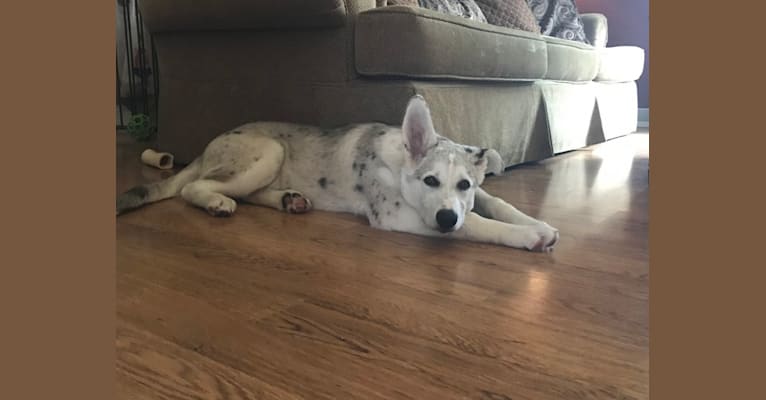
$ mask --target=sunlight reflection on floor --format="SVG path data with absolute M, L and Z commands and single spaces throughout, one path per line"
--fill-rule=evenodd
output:
M 631 186 L 626 183 L 632 179 L 648 179 L 648 175 L 644 173 L 648 166 L 649 134 L 633 134 L 603 143 L 593 147 L 573 152 L 579 154 L 587 154 L 587 157 L 572 157 L 557 166 L 556 173 L 551 176 L 539 218 L 545 220 L 544 210 L 563 209 L 570 213 L 588 212 L 594 215 L 596 224 L 607 220 L 615 213 L 628 210 L 632 195 Z

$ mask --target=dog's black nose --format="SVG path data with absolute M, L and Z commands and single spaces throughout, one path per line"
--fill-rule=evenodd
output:
M 453 210 L 449 209 L 442 209 L 437 212 L 436 217 L 437 222 L 439 226 L 442 230 L 449 230 L 454 227 L 457 222 L 458 218 L 457 214 Z

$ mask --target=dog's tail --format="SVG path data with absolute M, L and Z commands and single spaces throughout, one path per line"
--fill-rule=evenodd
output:
M 119 195 L 116 202 L 116 214 L 119 215 L 127 211 L 138 208 L 146 204 L 173 197 L 179 194 L 182 188 L 187 184 L 197 179 L 200 175 L 201 163 L 200 158 L 197 158 L 185 168 L 174 175 L 162 181 L 137 186 Z

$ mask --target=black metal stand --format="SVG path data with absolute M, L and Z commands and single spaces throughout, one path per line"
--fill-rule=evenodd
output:
M 121 19 L 123 24 L 121 32 L 117 32 L 116 83 L 117 129 L 125 129 L 129 123 L 130 115 L 143 114 L 147 115 L 155 123 L 158 112 L 158 105 L 157 98 L 159 91 L 158 64 L 153 39 L 149 33 L 145 31 L 141 14 L 138 8 L 138 0 L 117 0 L 116 4 L 122 12 Z M 126 74 L 120 75 L 121 67 L 128 70 Z M 149 47 L 145 46 L 148 38 Z M 123 85 L 128 85 L 125 91 Z M 121 64 L 121 60 L 127 61 Z

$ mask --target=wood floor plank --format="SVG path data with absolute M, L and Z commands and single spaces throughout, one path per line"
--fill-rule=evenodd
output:
M 310 377 L 330 373 L 328 380 L 310 381 L 315 389 L 319 388 L 329 398 L 347 398 L 351 393 L 337 392 L 334 386 L 324 387 L 327 381 L 355 387 L 360 398 L 389 398 L 394 394 L 383 391 L 392 380 L 398 383 L 394 387 L 409 393 L 422 393 L 414 398 L 427 398 L 438 393 L 424 393 L 418 389 L 424 385 L 428 387 L 439 381 L 452 382 L 458 379 L 459 387 L 480 392 L 502 393 L 511 389 L 497 385 L 511 377 L 522 378 L 530 385 L 528 398 L 541 398 L 547 385 L 557 382 L 569 397 L 577 395 L 592 385 L 566 383 L 573 378 L 584 379 L 581 372 L 613 374 L 615 369 L 632 369 L 608 360 L 595 360 L 582 354 L 566 353 L 567 340 L 554 340 L 558 349 L 532 348 L 525 340 L 490 337 L 476 332 L 483 327 L 478 317 L 461 327 L 447 322 L 450 316 L 418 320 L 405 309 L 393 314 L 386 312 L 387 306 L 376 306 L 381 310 L 371 314 L 365 309 L 350 309 L 344 301 L 334 302 L 326 301 L 319 305 L 306 302 L 283 310 L 253 324 L 243 322 L 227 312 L 210 306 L 200 299 L 182 294 L 153 283 L 131 279 L 122 279 L 118 290 L 122 295 L 118 305 L 118 316 L 188 348 L 194 349 L 217 361 L 269 381 L 293 372 L 290 368 L 295 359 L 304 360 L 290 382 L 308 382 Z M 474 376 L 464 377 L 461 368 L 476 372 L 493 382 L 496 386 L 479 386 Z M 366 389 L 380 380 L 368 380 L 379 375 L 387 378 L 382 381 L 384 386 L 369 392 L 355 386 L 361 382 Z M 545 351 L 556 356 L 544 362 L 534 359 L 534 353 Z M 440 394 L 441 398 L 458 389 L 443 383 L 448 392 Z M 514 395 L 521 396 L 520 387 L 513 386 Z M 615 395 L 615 390 L 604 387 L 599 389 Z M 483 322 L 491 324 L 497 319 L 485 314 L 491 319 Z M 544 382 L 537 382 L 540 374 L 546 377 Z M 579 366 L 581 359 L 587 359 L 585 365 Z M 132 310 L 131 314 L 122 314 L 125 309 Z M 215 326 L 215 333 L 205 328 Z M 395 315 L 410 315 L 400 319 Z M 436 309 L 435 315 L 444 315 Z
M 244 399 L 296 399 L 300 398 L 241 372 L 233 368 L 216 362 L 192 350 L 186 349 L 123 321 L 119 321 L 117 329 L 117 380 L 121 385 L 119 393 L 122 398 L 129 399 Z
M 198 243 L 192 254 L 186 247 L 186 239 L 172 240 L 173 232 L 145 231 L 141 234 L 136 233 L 130 237 L 142 237 L 141 241 L 163 239 L 164 248 L 153 253 L 151 258 L 140 252 L 136 245 L 130 262 L 138 268 L 146 267 L 148 275 L 168 267 L 174 271 L 187 270 L 189 274 L 203 274 L 214 269 L 216 273 L 230 269 L 230 265 L 253 265 L 258 266 L 243 271 L 241 266 L 222 275 L 232 278 L 230 285 L 248 281 L 250 288 L 240 286 L 234 292 L 234 296 L 246 295 L 257 301 L 249 289 L 259 286 L 271 288 L 276 293 L 290 293 L 296 297 L 312 295 L 317 289 L 319 297 L 341 285 L 348 291 L 360 286 L 366 291 L 385 290 L 392 294 L 403 290 L 408 297 L 428 295 L 436 291 L 449 291 L 453 296 L 445 299 L 440 292 L 433 298 L 452 301 L 455 307 L 476 302 L 491 297 L 500 298 L 527 291 L 530 284 L 550 286 L 552 282 L 545 272 L 512 273 L 499 267 L 490 270 L 486 265 L 467 261 L 452 267 L 439 266 L 438 260 L 429 260 L 418 265 L 411 261 L 416 259 L 384 259 L 375 265 L 359 264 L 356 260 L 333 256 L 331 252 L 322 256 L 322 246 L 306 242 L 304 250 L 313 255 L 308 257 L 269 246 L 258 250 L 259 259 L 255 259 L 247 253 L 226 249 L 226 236 L 216 235 L 208 241 Z M 582 313 L 584 317 L 572 320 L 589 322 L 582 329 L 598 329 L 606 323 L 611 336 L 615 334 L 614 330 L 624 326 L 627 336 L 636 336 L 638 323 L 630 321 L 632 314 L 617 316 L 612 307 L 634 304 L 630 309 L 644 310 L 646 301 L 617 296 L 613 290 L 603 290 L 595 285 L 584 282 L 585 288 L 573 285 L 571 281 L 552 292 L 556 294 L 550 299 L 537 296 L 514 296 L 515 302 L 508 302 L 499 310 L 490 310 L 494 313 L 508 313 L 518 310 L 518 316 L 526 317 L 528 304 L 547 300 L 548 312 L 543 317 L 564 321 L 572 319 L 572 313 Z M 195 288 L 195 277 L 191 276 L 185 284 L 188 289 Z M 282 275 L 272 279 L 274 273 L 294 276 L 288 282 Z M 213 279 L 196 279 L 208 287 Z M 205 254 L 204 263 L 198 262 L 198 254 Z M 284 272 L 282 265 L 290 265 L 290 271 Z M 231 305 L 238 306 L 236 299 L 230 298 Z M 590 307 L 578 307 L 579 304 L 594 304 Z M 461 267 L 465 272 L 466 280 L 461 277 Z M 365 268 L 367 273 L 359 273 L 360 268 Z M 220 298 L 218 292 L 209 297 Z M 163 258 L 160 263 L 155 258 Z

